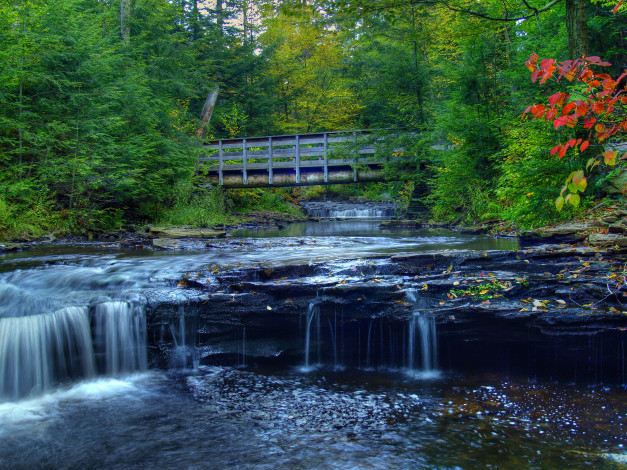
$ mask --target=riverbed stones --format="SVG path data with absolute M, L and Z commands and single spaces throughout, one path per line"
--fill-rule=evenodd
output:
M 31 245 L 23 243 L 2 243 L 4 244 L 0 244 L 0 253 L 26 250 L 31 248 Z

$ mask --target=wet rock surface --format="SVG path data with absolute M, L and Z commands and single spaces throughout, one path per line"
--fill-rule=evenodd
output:
M 179 288 L 196 290 L 206 304 L 215 306 L 227 304 L 234 319 L 240 314 L 303 314 L 298 310 L 313 302 L 317 304 L 331 303 L 351 307 L 355 315 L 363 317 L 385 317 L 405 319 L 416 309 L 405 301 L 407 289 L 417 289 L 419 309 L 431 311 L 446 322 L 455 311 L 486 310 L 496 315 L 527 319 L 534 324 L 554 325 L 559 324 L 594 324 L 601 321 L 624 326 L 627 316 L 627 304 L 623 270 L 624 254 L 608 253 L 593 248 L 552 245 L 520 251 L 488 251 L 452 250 L 301 265 L 249 268 L 217 268 L 189 273 L 179 281 Z
M 31 248 L 31 244 L 21 243 L 3 243 L 1 244 L 0 245 L 0 253 L 12 252 L 17 251 L 27 250 Z
M 312 323 L 319 324 L 315 348 L 321 348 L 325 363 L 340 363 L 355 367 L 371 361 L 377 364 L 404 367 L 407 359 L 395 352 L 406 340 L 408 322 L 418 314 L 436 318 L 442 349 L 449 351 L 440 361 L 448 367 L 460 365 L 471 369 L 473 361 L 487 363 L 497 368 L 514 364 L 522 370 L 536 370 L 544 376 L 570 380 L 574 377 L 593 381 L 597 379 L 585 364 L 589 356 L 597 358 L 593 369 L 608 372 L 607 380 L 617 380 L 612 351 L 619 350 L 627 337 L 627 298 L 624 267 L 625 255 L 620 251 L 607 252 L 596 248 L 561 245 L 548 245 L 517 251 L 488 251 L 454 250 L 284 266 L 231 267 L 217 266 L 187 274 L 171 284 L 178 301 L 166 298 L 151 298 L 147 304 L 149 329 L 156 342 L 173 344 L 168 332 L 178 328 L 184 318 L 187 337 L 197 338 L 199 363 L 211 365 L 251 363 L 260 366 L 279 363 L 295 365 L 304 363 L 305 334 Z M 370 346 L 370 335 L 377 338 L 379 346 Z M 619 360 L 622 371 L 627 365 Z

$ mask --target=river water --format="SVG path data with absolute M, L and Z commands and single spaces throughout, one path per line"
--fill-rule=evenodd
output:
M 407 327 L 417 344 L 403 346 L 423 351 L 421 360 L 408 358 L 413 374 L 400 367 L 339 367 L 335 364 L 284 366 L 205 365 L 188 369 L 148 369 L 143 305 L 147 291 L 177 297 L 176 282 L 188 271 L 218 267 L 303 264 L 416 251 L 450 249 L 516 249 L 515 240 L 460 235 L 446 230 L 381 232 L 377 222 L 355 221 L 292 225 L 283 230 L 240 231 L 225 240 L 214 240 L 171 252 L 124 251 L 96 244 L 39 246 L 28 252 L 0 255 L 0 391 L 0 468 L 285 468 L 304 469 L 345 468 L 370 469 L 443 468 L 619 468 L 626 457 L 627 392 L 624 385 L 560 382 L 511 370 L 440 370 L 437 361 L 436 324 L 417 316 Z M 301 342 L 314 333 L 315 311 L 310 311 L 310 328 L 303 328 Z M 29 336 L 22 329 L 40 334 Z

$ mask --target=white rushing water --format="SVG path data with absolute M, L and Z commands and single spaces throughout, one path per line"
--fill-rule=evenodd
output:
M 0 318 L 0 398 L 13 400 L 40 394 L 65 381 L 94 377 L 98 372 L 109 375 L 113 375 L 147 369 L 146 340 L 146 323 L 144 311 L 142 306 L 124 302 L 105 302 L 95 306 L 93 310 L 93 332 L 90 325 L 90 309 L 86 307 L 70 306 L 52 312 L 25 316 Z

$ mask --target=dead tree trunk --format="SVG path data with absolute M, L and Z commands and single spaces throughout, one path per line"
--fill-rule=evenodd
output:
M 201 124 L 196 132 L 196 136 L 201 138 L 205 138 L 208 125 L 211 119 L 212 114 L 218 95 L 219 91 L 219 87 L 215 87 L 214 89 L 209 92 L 202 111 L 201 116 Z

